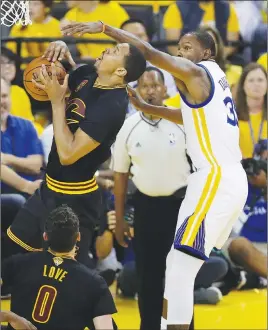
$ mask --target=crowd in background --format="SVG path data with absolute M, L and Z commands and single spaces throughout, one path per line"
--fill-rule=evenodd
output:
M 9 30 L 2 29 L 2 37 L 15 37 L 61 38 L 60 27 L 70 21 L 94 21 L 101 20 L 107 24 L 123 29 L 146 41 L 153 42 L 159 40 L 176 41 L 185 32 L 199 29 L 208 31 L 214 39 L 217 47 L 217 55 L 215 59 L 226 74 L 228 82 L 232 89 L 239 121 L 240 135 L 240 145 L 249 182 L 249 197 L 243 215 L 239 218 L 232 235 L 222 252 L 214 250 L 212 258 L 218 262 L 214 268 L 208 268 L 207 273 L 200 274 L 199 278 L 207 278 L 207 274 L 215 271 L 213 279 L 196 283 L 196 303 L 216 303 L 220 300 L 220 296 L 211 290 L 212 282 L 217 282 L 217 287 L 223 295 L 234 289 L 266 287 L 267 265 L 267 191 L 266 187 L 267 175 L 267 39 L 267 5 L 265 1 L 229 1 L 227 7 L 225 1 L 192 1 L 190 6 L 186 1 L 70 1 L 36 0 L 30 2 L 30 13 L 33 24 L 27 26 L 15 25 Z M 2 221 L 1 235 L 5 235 L 18 210 L 33 193 L 39 185 L 44 173 L 53 137 L 53 127 L 51 123 L 51 111 L 49 102 L 37 102 L 28 95 L 23 87 L 23 70 L 28 59 L 42 56 L 49 42 L 22 42 L 21 54 L 17 54 L 16 41 L 7 41 L 1 48 L 1 89 L 1 202 Z M 108 283 L 112 284 L 117 276 L 118 293 L 128 297 L 135 297 L 137 290 L 137 279 L 135 275 L 135 257 L 131 243 L 126 250 L 119 246 L 114 239 L 115 219 L 113 187 L 113 172 L 109 160 L 99 170 L 96 176 L 103 195 L 103 209 L 100 227 L 90 251 L 92 266 L 100 271 Z M 107 40 L 107 44 L 81 43 L 69 43 L 71 54 L 82 64 L 100 55 L 103 50 L 110 45 Z M 180 97 L 173 77 L 166 72 L 162 72 L 166 88 L 163 103 L 169 106 L 180 108 Z M 125 218 L 132 227 L 135 210 L 131 200 L 135 186 L 130 178 L 128 186 L 127 203 Z M 176 55 L 177 49 L 176 44 L 165 46 L 159 46 L 171 54 Z M 105 40 L 109 38 L 103 34 L 93 35 L 86 34 L 83 38 Z M 131 117 L 136 111 L 130 104 L 125 117 Z

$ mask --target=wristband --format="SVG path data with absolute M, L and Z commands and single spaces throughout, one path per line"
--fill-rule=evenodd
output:
M 102 29 L 101 33 L 104 33 L 106 28 L 105 24 L 101 21 L 98 21 L 102 23 Z

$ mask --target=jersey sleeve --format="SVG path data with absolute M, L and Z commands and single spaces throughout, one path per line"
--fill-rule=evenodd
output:
M 76 69 L 70 73 L 69 77 L 68 84 L 70 91 L 72 91 L 78 86 L 80 82 L 88 76 L 92 74 L 96 73 L 96 71 L 94 65 L 95 61 L 93 61 L 89 64 L 80 66 Z
M 80 124 L 80 128 L 88 135 L 97 142 L 102 143 L 110 133 L 115 131 L 118 127 L 118 113 L 120 112 L 119 108 L 121 108 L 123 103 L 126 103 L 127 108 L 127 103 L 120 95 L 109 95 L 104 95 L 99 100 L 98 104 L 90 108 L 90 112 L 86 118 Z M 126 94 L 124 98 L 127 98 Z
M 96 300 L 94 304 L 93 314 L 92 316 L 93 320 L 96 317 L 113 314 L 117 312 L 113 298 L 109 289 L 104 279 L 99 276 L 96 276 Z

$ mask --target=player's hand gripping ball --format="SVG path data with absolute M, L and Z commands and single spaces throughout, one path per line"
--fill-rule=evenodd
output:
M 46 59 L 39 57 L 30 62 L 24 72 L 23 79 L 24 85 L 26 90 L 35 100 L 42 101 L 48 101 L 50 100 L 46 90 L 39 87 L 32 81 L 35 80 L 38 84 L 42 84 L 40 77 L 40 73 L 42 69 L 42 65 L 45 65 L 46 71 L 51 79 L 52 77 L 52 70 L 51 63 Z M 66 76 L 66 72 L 62 64 L 58 61 L 56 61 L 55 66 L 57 81 L 62 85 Z

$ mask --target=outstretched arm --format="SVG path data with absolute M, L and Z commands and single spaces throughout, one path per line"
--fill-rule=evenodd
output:
M 129 99 L 136 109 L 148 114 L 168 120 L 177 124 L 183 124 L 183 120 L 181 111 L 180 109 L 170 108 L 163 106 L 157 106 L 151 105 L 147 103 L 138 95 L 134 89 L 128 86 Z
M 79 23 L 73 22 L 67 25 L 62 28 L 62 33 L 66 36 L 77 34 L 80 36 L 87 33 L 91 34 L 102 33 L 102 32 L 114 39 L 118 42 L 123 43 L 127 43 L 131 44 L 135 46 L 142 52 L 146 59 L 154 65 L 163 69 L 169 72 L 179 79 L 183 81 L 187 81 L 189 79 L 189 75 L 198 74 L 202 69 L 187 59 L 174 57 L 158 50 L 153 47 L 147 42 L 141 40 L 132 34 L 122 30 L 106 25 L 99 21 L 100 22 L 86 23 Z

